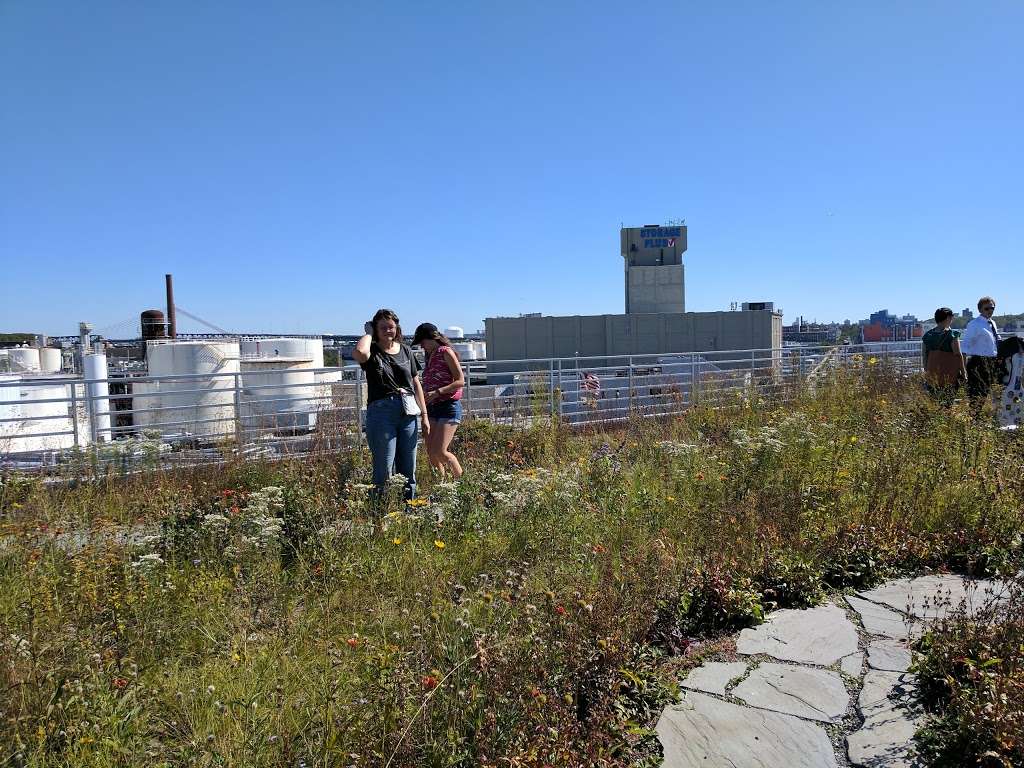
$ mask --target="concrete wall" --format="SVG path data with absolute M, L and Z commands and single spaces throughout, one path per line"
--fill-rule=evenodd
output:
M 627 314 L 668 313 L 685 313 L 684 265 L 680 264 L 669 266 L 630 266 L 627 260 L 625 268 L 625 309 Z
M 779 349 L 782 343 L 782 316 L 768 311 L 706 312 L 579 316 L 550 316 L 523 318 L 489 318 L 485 320 L 488 360 L 589 357 L 696 352 L 720 350 Z

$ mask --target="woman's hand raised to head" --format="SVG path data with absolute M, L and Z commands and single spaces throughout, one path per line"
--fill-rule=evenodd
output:
M 361 364 L 367 362 L 370 356 L 370 346 L 372 342 L 372 336 L 368 330 L 367 333 L 359 339 L 353 351 L 353 358 L 356 362 Z M 372 331 L 372 324 L 368 322 L 366 324 Z

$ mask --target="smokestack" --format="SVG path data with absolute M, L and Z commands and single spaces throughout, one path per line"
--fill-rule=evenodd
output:
M 171 274 L 165 274 L 166 288 L 167 317 L 168 329 L 168 338 L 176 338 L 176 319 L 173 292 L 173 278 Z

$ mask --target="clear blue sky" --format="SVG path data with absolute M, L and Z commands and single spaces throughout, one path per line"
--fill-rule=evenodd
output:
M 377 306 L 391 306 L 410 325 L 425 319 L 477 329 L 485 316 L 540 311 L 549 314 L 622 312 L 623 295 L 618 226 L 687 219 L 687 308 L 726 309 L 731 301 L 774 299 L 788 318 L 858 319 L 879 308 L 925 315 L 942 303 L 960 309 L 991 291 L 1004 311 L 1024 311 L 1024 5 L 1016 0 L 984 2 L 744 3 L 467 2 L 137 2 L 0 0 L 0 329 L 70 333 L 82 318 L 109 327 L 162 302 L 163 273 L 175 273 L 178 305 L 231 330 L 353 333 Z

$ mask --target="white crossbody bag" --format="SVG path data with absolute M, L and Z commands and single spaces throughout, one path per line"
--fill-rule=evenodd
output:
M 409 416 L 419 416 L 422 412 L 414 395 L 414 394 L 401 390 L 402 407 L 404 415 Z

